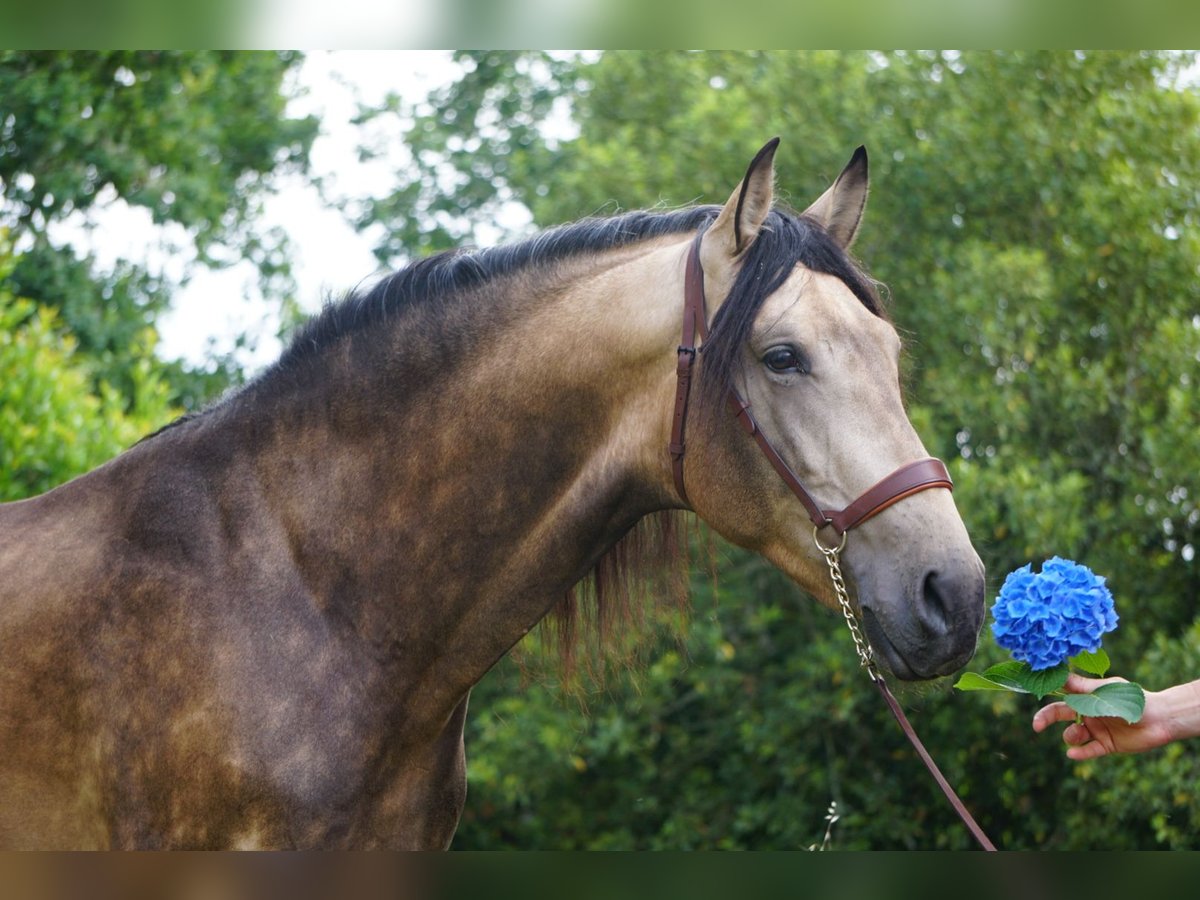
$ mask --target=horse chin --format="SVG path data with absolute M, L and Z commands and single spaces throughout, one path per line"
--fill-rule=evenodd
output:
M 938 661 L 918 660 L 906 655 L 889 637 L 872 609 L 868 607 L 862 607 L 863 629 L 877 657 L 881 657 L 886 666 L 898 679 L 906 681 L 921 681 L 934 679 L 951 673 L 964 666 L 973 654 L 974 646 L 964 654 L 958 654 L 948 659 Z
M 907 681 L 922 680 L 921 676 L 911 667 L 899 650 L 887 636 L 873 612 L 868 608 L 862 608 L 863 628 L 876 657 L 881 659 L 896 677 Z

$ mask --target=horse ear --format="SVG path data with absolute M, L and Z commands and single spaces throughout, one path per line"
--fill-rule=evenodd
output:
M 864 146 L 859 146 L 846 166 L 830 188 L 803 213 L 818 221 L 843 249 L 848 249 L 855 239 L 866 204 L 869 183 L 867 153 Z
M 751 162 L 744 177 L 706 233 L 701 246 L 701 258 L 706 276 L 711 281 L 726 282 L 734 259 L 745 251 L 755 240 L 771 208 L 774 178 L 773 159 L 780 140 L 777 136 L 762 147 Z

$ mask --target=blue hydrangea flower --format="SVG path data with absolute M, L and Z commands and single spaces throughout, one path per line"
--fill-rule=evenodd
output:
M 1029 564 L 1008 575 L 992 608 L 993 632 L 998 644 L 1009 651 L 1016 660 L 1028 663 L 1033 670 L 1050 669 L 1082 651 L 1094 652 L 1100 647 L 1102 635 L 1115 629 L 1118 621 L 1111 592 L 1105 585 L 1105 579 L 1094 574 L 1087 567 L 1056 557 L 1044 562 L 1041 573 L 1034 574 Z

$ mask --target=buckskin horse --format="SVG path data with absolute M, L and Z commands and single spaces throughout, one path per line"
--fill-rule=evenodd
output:
M 496 661 L 592 572 L 599 602 L 638 553 L 660 554 L 665 542 L 645 537 L 671 511 L 691 510 L 729 541 L 760 553 L 825 604 L 834 598 L 819 548 L 856 527 L 844 559 L 867 637 L 888 668 L 902 679 L 927 679 L 959 669 L 972 655 L 983 617 L 983 570 L 948 491 L 945 469 L 928 457 L 903 408 L 898 370 L 901 341 L 881 308 L 874 284 L 848 254 L 866 204 L 868 159 L 861 147 L 830 188 L 802 214 L 773 207 L 775 139 L 761 150 L 725 205 L 622 214 L 572 223 L 510 245 L 425 258 L 327 308 L 305 326 L 273 367 L 208 410 L 179 419 L 102 466 L 41 496 L 0 506 L 0 843 L 9 847 L 447 847 L 455 831 L 466 794 L 463 731 L 470 689 Z

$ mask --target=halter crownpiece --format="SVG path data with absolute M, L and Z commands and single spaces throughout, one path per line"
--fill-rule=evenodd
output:
M 753 438 L 764 455 L 804 507 L 816 529 L 831 526 L 837 534 L 843 535 L 899 501 L 916 493 L 933 488 L 953 489 L 953 482 L 943 462 L 935 458 L 927 458 L 905 464 L 871 487 L 842 510 L 826 510 L 819 504 L 762 431 L 750 410 L 750 404 L 731 386 L 727 398 L 727 404 L 747 434 Z M 697 336 L 704 342 L 708 337 L 703 268 L 700 260 L 701 232 L 690 245 L 685 276 L 685 296 L 681 342 L 678 349 L 676 394 L 670 441 L 668 447 L 676 490 L 682 500 L 689 503 L 684 477 L 685 432 L 693 367 L 702 346 L 697 346 Z

